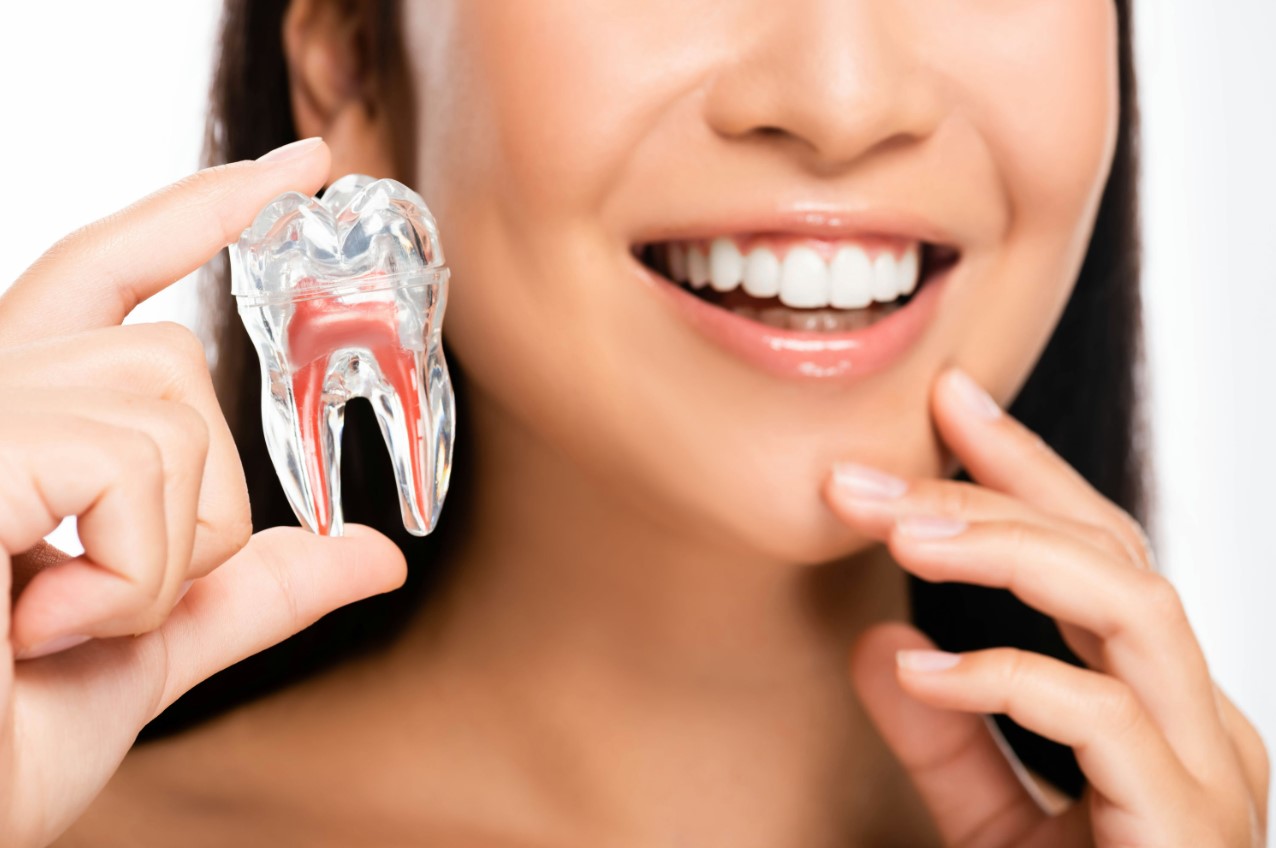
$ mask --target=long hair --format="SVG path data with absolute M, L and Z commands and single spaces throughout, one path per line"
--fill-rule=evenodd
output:
M 1148 527 L 1149 513 L 1144 420 L 1137 189 L 1137 112 L 1129 0 L 1115 0 L 1120 24 L 1120 127 L 1114 160 L 1083 267 L 1056 329 L 1009 412 L 1035 431 L 1103 494 Z M 446 508 L 433 535 L 415 538 L 402 529 L 390 468 L 372 415 L 357 404 L 349 407 L 342 488 L 362 493 L 360 499 L 347 499 L 348 519 L 376 527 L 399 544 L 412 564 L 405 587 L 334 611 L 304 631 L 199 683 L 142 731 L 141 741 L 167 735 L 391 642 L 447 575 L 448 547 L 466 526 L 470 499 L 465 377 L 454 356 L 449 358 L 458 407 L 454 470 Z M 256 157 L 295 138 L 281 34 L 287 0 L 228 0 L 222 20 L 203 160 L 208 165 Z M 247 336 L 230 312 L 229 280 L 224 254 L 214 266 L 209 311 L 215 323 L 215 382 L 246 471 L 255 528 L 296 523 L 267 457 L 257 402 L 261 377 Z M 1010 644 L 1082 664 L 1065 645 L 1054 622 L 1002 590 L 954 584 L 931 584 L 912 578 L 910 588 L 914 623 L 945 649 L 961 651 Z M 410 79 L 399 38 L 399 0 L 376 0 L 363 46 L 372 63 L 368 70 L 395 120 L 396 167 L 411 182 L 414 131 Z M 1024 763 L 1075 798 L 1085 784 L 1071 751 L 997 716 L 998 726 Z

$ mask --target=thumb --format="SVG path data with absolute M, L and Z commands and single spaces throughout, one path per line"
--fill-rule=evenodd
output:
M 97 640 L 68 651 L 21 663 L 18 697 L 31 709 L 31 719 L 80 750 L 126 751 L 139 729 L 192 687 L 217 672 L 291 636 L 341 606 L 400 587 L 406 578 L 405 556 L 391 540 L 369 528 L 348 523 L 343 537 L 322 537 L 297 528 L 272 528 L 254 535 L 247 546 L 208 575 L 197 580 L 160 628 L 140 635 Z
M 918 701 L 901 688 L 896 672 L 896 651 L 906 649 L 934 649 L 934 644 L 915 628 L 897 621 L 873 626 L 859 637 L 851 652 L 851 679 L 865 710 L 883 738 L 908 773 L 947 845 L 986 846 L 1017 844 L 1017 840 L 1047 817 L 1016 774 L 1015 767 L 1003 754 L 986 717 L 936 708 Z
M 163 691 L 155 711 L 157 715 L 190 688 L 220 670 L 288 638 L 337 608 L 402 586 L 407 575 L 405 558 L 395 542 L 368 527 L 346 524 L 344 537 L 322 537 L 298 528 L 273 528 L 257 534 L 239 554 L 194 584 L 160 630 L 168 655 Z

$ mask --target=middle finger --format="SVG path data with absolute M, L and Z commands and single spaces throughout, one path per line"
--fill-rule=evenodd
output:
M 104 389 L 71 388 L 24 390 L 21 403 L 23 414 L 48 419 L 69 413 L 115 427 L 138 431 L 149 437 L 159 449 L 162 465 L 164 513 L 167 547 L 163 576 L 154 595 L 154 614 L 166 613 L 177 600 L 183 583 L 192 576 L 189 572 L 195 536 L 199 496 L 209 444 L 208 429 L 200 415 L 184 403 L 161 400 Z M 25 576 L 15 574 L 15 581 L 21 581 Z
M 179 324 L 163 323 L 104 328 L 57 340 L 43 340 L 0 352 L 5 385 L 23 387 L 23 393 L 47 387 L 104 388 L 162 400 L 177 401 L 192 407 L 202 418 L 208 430 L 208 450 L 199 493 L 194 542 L 189 561 L 189 577 L 202 577 L 242 548 L 251 534 L 250 510 L 244 476 L 237 449 L 212 386 L 202 345 L 195 335 Z
M 1129 683 L 1194 774 L 1207 775 L 1219 767 L 1219 751 L 1227 745 L 1215 702 L 1207 664 L 1173 586 L 1157 573 L 1130 567 L 1125 558 L 1077 532 L 1085 526 L 1042 513 L 1026 518 L 1026 504 L 1006 512 L 1004 495 L 949 481 L 917 481 L 908 487 L 927 490 L 912 498 L 907 492 L 894 498 L 855 498 L 836 488 L 830 494 L 843 518 L 888 545 L 894 559 L 907 570 L 931 581 L 957 581 L 1007 589 L 1026 603 L 1055 618 L 1085 628 L 1101 640 L 1101 667 Z M 963 513 L 937 513 L 922 505 L 937 500 L 936 489 L 963 485 Z M 926 513 L 942 520 L 927 522 Z

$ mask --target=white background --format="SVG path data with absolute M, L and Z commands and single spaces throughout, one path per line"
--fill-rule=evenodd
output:
M 1276 743 L 1276 685 L 1272 681 L 1276 643 L 1276 556 L 1266 532 L 1276 528 L 1276 439 L 1272 344 L 1276 344 L 1276 265 L 1269 253 L 1276 230 L 1276 107 L 1271 94 L 1276 68 L 1269 35 L 1276 30 L 1276 4 L 1268 0 L 1140 0 L 1138 35 L 1145 141 L 1146 293 L 1159 506 L 1157 543 L 1162 564 L 1180 588 L 1219 682 Z M 218 2 L 119 0 L 82 3 L 11 3 L 0 36 L 0 156 L 6 200 L 0 210 L 0 290 L 57 237 L 197 168 Z M 144 306 L 133 320 L 172 318 L 194 325 L 193 281 L 187 279 Z

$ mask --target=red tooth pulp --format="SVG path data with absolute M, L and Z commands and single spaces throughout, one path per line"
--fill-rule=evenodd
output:
M 305 471 L 315 500 L 314 505 L 319 534 L 327 535 L 331 529 L 333 510 L 327 483 L 329 471 L 320 445 L 327 405 L 323 399 L 323 386 L 331 353 L 342 348 L 363 347 L 372 351 L 383 375 L 400 397 L 409 434 L 414 435 L 422 432 L 416 359 L 417 352 L 403 347 L 399 340 L 397 310 L 394 302 L 380 301 L 352 304 L 319 298 L 297 302 L 295 315 L 288 328 L 288 351 L 294 361 L 305 363 L 293 374 L 293 389 L 298 411 L 300 429 L 308 461 Z M 419 441 L 411 455 L 413 483 L 420 503 L 428 503 L 423 447 Z

